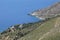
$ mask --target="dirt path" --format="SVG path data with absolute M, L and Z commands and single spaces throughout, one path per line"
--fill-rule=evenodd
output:
M 8 40 L 9 36 L 8 36 L 4 39 L 7 40 Z
M 56 23 L 55 22 L 54 28 L 53 28 L 48 32 L 44 34 L 41 38 L 38 39 L 41 40 L 50 34 L 55 32 L 55 31 L 59 30 L 59 26 L 60 22 L 59 23 L 60 19 L 60 18 L 57 18 Z

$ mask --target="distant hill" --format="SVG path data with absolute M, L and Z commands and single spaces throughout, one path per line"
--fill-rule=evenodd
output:
M 53 5 L 43 9 L 40 9 L 34 12 L 31 12 L 33 13 L 29 15 L 35 16 L 40 19 L 46 20 L 44 19 L 55 17 L 60 15 L 60 2 L 58 2 L 54 4 Z
M 31 15 L 34 16 L 38 17 L 40 19 L 44 19 L 42 21 L 34 22 L 34 23 L 20 24 L 14 25 L 9 28 L 6 30 L 0 33 L 0 40 L 60 40 L 60 2 L 57 3 L 47 8 L 40 10 L 38 10 L 32 13 Z

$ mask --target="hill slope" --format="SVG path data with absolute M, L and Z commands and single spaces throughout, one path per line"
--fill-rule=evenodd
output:
M 21 29 L 17 28 L 15 31 L 7 31 L 7 29 L 5 33 L 5 31 L 0 34 L 0 40 L 60 40 L 60 17 L 57 17 L 46 21 L 38 22 L 26 24 L 23 24 L 23 26 L 26 27 Z M 16 26 L 16 25 L 14 26 L 15 28 Z M 18 26 L 18 24 L 17 27 L 20 27 Z M 20 23 L 19 25 L 21 25 Z
M 60 17 L 57 18 L 55 18 L 48 21 L 44 23 L 36 29 L 30 33 L 23 37 L 18 40 L 60 40 Z
M 9 28 L 7 30 L 4 31 L 0 34 L 0 40 L 16 40 L 28 34 L 28 33 L 30 33 L 31 31 L 35 30 L 39 25 L 41 25 L 41 22 L 40 21 L 39 22 L 35 22 L 35 23 L 28 23 L 28 24 L 18 24 L 18 25 L 15 25 Z M 22 26 L 20 27 L 20 26 Z M 23 27 L 21 28 L 21 27 Z
M 32 12 L 33 13 L 29 15 L 31 15 L 43 20 L 47 19 L 48 18 L 56 17 L 56 16 L 60 15 L 60 2 L 58 2 L 54 4 L 53 5 L 43 9 L 40 9 L 36 11 Z

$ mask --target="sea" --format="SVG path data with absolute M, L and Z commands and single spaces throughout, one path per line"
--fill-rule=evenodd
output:
M 20 24 L 29 23 L 36 22 L 40 20 L 40 19 L 37 18 L 33 16 L 28 15 L 28 14 L 32 14 L 32 12 L 36 10 L 45 8 L 57 2 L 59 2 L 59 0 L 0 0 L 0 32 L 1 32 L 7 29 L 12 25 Z

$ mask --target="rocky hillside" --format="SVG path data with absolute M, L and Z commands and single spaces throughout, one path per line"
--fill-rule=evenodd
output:
M 46 20 L 44 19 L 55 17 L 60 15 L 60 2 L 54 4 L 53 5 L 43 9 L 40 9 L 34 12 L 31 12 L 33 13 L 29 15 L 35 16 L 40 19 Z
M 24 24 L 20 24 L 12 26 L 5 31 L 4 30 L 1 34 L 0 32 L 0 40 L 16 40 L 30 33 L 31 31 L 35 30 L 38 26 L 42 24 L 44 22 L 39 21 L 39 22 L 32 23 Z M 41 22 L 41 23 L 40 24 L 40 22 Z
M 40 10 L 38 10 L 32 13 L 31 15 L 38 17 L 40 19 L 44 19 L 44 20 L 32 23 L 22 24 L 14 25 L 9 28 L 6 30 L 0 33 L 0 40 L 60 40 L 60 2 L 57 3 L 47 8 Z

